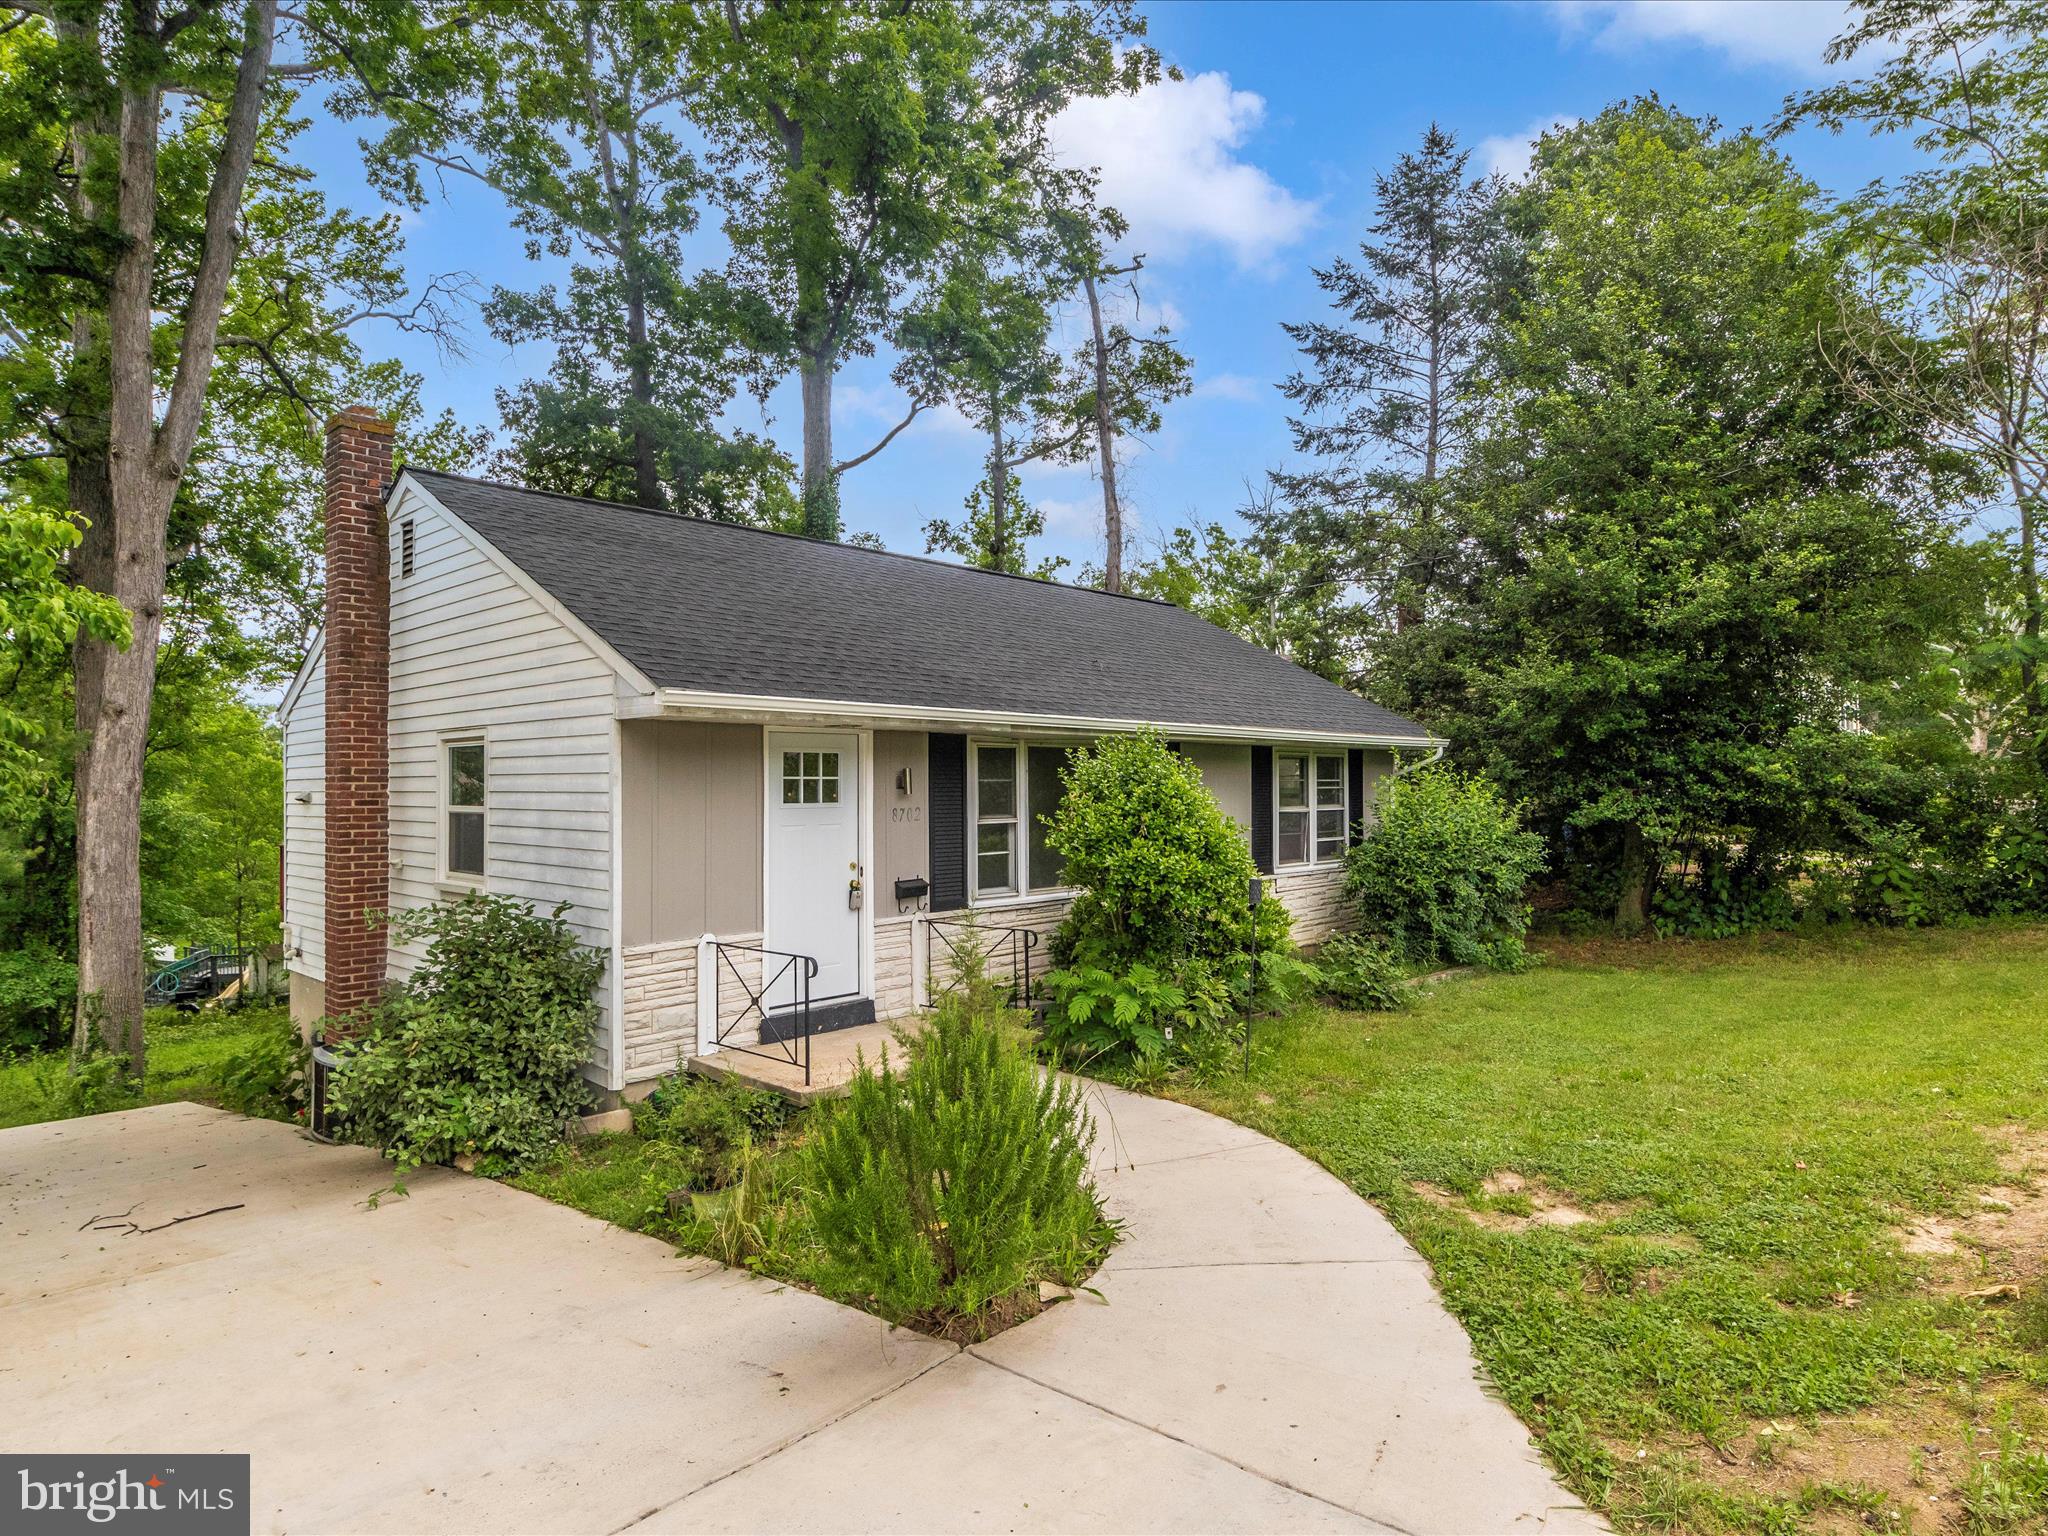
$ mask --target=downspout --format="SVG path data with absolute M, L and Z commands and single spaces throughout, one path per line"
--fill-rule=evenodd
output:
M 1398 778 L 1407 773 L 1435 764 L 1443 758 L 1447 750 L 1447 742 L 1438 744 L 1428 756 L 1411 763 L 1397 761 L 1391 777 Z

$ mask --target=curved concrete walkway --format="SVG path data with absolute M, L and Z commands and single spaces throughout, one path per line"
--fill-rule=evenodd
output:
M 382 1173 L 366 1152 L 318 1147 L 288 1128 L 180 1105 L 0 1132 L 0 1412 L 14 1451 L 250 1451 L 257 1531 L 1153 1530 L 1560 1532 L 1602 1529 L 1553 1482 L 1514 1417 L 1480 1387 L 1467 1340 L 1436 1299 L 1424 1265 L 1376 1212 L 1312 1163 L 1252 1132 L 1185 1107 L 1092 1087 L 1101 1183 L 1127 1233 L 1086 1295 L 968 1351 L 898 1331 L 817 1297 L 695 1259 L 499 1185 L 430 1170 L 406 1199 L 362 1207 Z M 87 1219 L 122 1212 L 147 1232 L 102 1229 Z M 171 1227 L 172 1216 L 236 1207 Z

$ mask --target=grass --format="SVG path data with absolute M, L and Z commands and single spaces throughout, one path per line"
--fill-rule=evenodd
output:
M 1383 1209 L 1427 1258 L 1489 1373 L 1573 1487 L 1628 1528 L 1759 1533 L 1865 1528 L 2007 1532 L 2048 1526 L 2042 1253 L 1915 1255 L 1901 1248 L 1899 1225 L 1915 1212 L 1968 1227 L 1980 1190 L 2013 1183 L 2012 1148 L 2048 1142 L 2048 926 L 1999 925 L 1919 933 L 1553 948 L 1531 973 L 1444 983 L 1408 1013 L 1357 1016 L 1313 1010 L 1261 1026 L 1252 1076 L 1169 1083 L 1165 1091 L 1253 1126 L 1310 1154 Z M 1987 1275 L 2022 1280 L 2017 1304 L 1969 1298 Z M 1759 1429 L 1784 1422 L 1801 1448 L 1777 1457 Z M 1914 1436 L 1934 1436 L 1935 1458 L 1915 1451 Z
M 148 1069 L 141 1095 L 119 1093 L 81 1106 L 68 1090 L 69 1075 L 66 1054 L 59 1052 L 0 1060 L 0 1129 L 73 1116 L 82 1112 L 101 1112 L 174 1102 L 219 1103 L 222 1071 L 256 1044 L 263 1032 L 287 1014 L 283 1007 L 249 1008 L 236 1012 L 212 1009 L 187 1014 L 168 1009 L 150 1010 L 145 1027 Z

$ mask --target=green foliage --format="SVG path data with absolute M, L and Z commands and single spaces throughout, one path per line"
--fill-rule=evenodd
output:
M 1046 840 L 1065 860 L 1065 879 L 1080 890 L 1048 948 L 1056 966 L 1043 980 L 1048 994 L 1047 1039 L 1057 1048 L 1095 1058 L 1133 1054 L 1148 1061 L 1225 1023 L 1244 1008 L 1298 992 L 1308 976 L 1289 945 L 1290 918 L 1277 900 L 1266 896 L 1255 914 L 1247 903 L 1255 869 L 1242 830 L 1222 812 L 1193 764 L 1150 733 L 1108 738 L 1073 753 L 1064 796 Z M 1251 997 L 1254 948 L 1258 953 L 1260 997 Z
M 39 1053 L 60 1047 L 70 1033 L 77 981 L 77 966 L 44 944 L 33 944 L 0 954 L 0 1056 Z
M 1540 837 L 1522 827 L 1520 814 L 1488 779 L 1441 765 L 1381 780 L 1375 804 L 1376 821 L 1347 855 L 1346 893 L 1359 909 L 1367 932 L 1383 935 L 1398 955 L 1416 964 L 1449 963 L 1517 969 L 1522 962 L 1522 937 L 1528 925 L 1527 887 L 1546 862 Z
M 1456 760 L 1489 772 L 1553 840 L 1607 881 L 1618 925 L 1640 927 L 1667 853 L 1717 838 L 1775 856 L 1840 845 L 1864 788 L 1883 776 L 1882 750 L 1861 719 L 1894 679 L 1916 676 L 1982 590 L 1943 510 L 1976 483 L 1966 464 L 1907 420 L 1876 409 L 1828 361 L 1845 312 L 1856 308 L 1852 256 L 1827 234 L 1816 190 L 1770 144 L 1644 98 L 1543 137 L 1530 177 L 1506 195 L 1503 307 L 1482 351 L 1485 396 L 1456 485 L 1460 578 L 1439 609 L 1398 635 L 1385 654 L 1391 691 L 1452 739 Z
M 225 1059 L 218 1068 L 216 1098 L 221 1107 L 248 1116 L 282 1120 L 296 1119 L 304 1112 L 309 1051 L 297 1027 L 284 1009 L 264 1013 L 252 1025 L 246 1043 Z
M 603 972 L 603 956 L 579 944 L 564 917 L 566 902 L 544 919 L 527 903 L 472 892 L 451 903 L 409 910 L 389 920 L 398 943 L 426 943 L 425 955 L 409 979 L 368 1015 L 365 1035 L 345 1047 L 332 1084 L 332 1104 L 349 1140 L 381 1149 L 397 1163 L 401 1180 L 410 1169 L 467 1153 L 487 1176 L 515 1169 L 549 1152 L 588 1098 L 581 1072 L 597 1017 L 592 992 Z
M 1132 1054 L 1148 1059 L 1160 1055 L 1173 1040 L 1175 1026 L 1194 1031 L 1220 1020 L 1228 1012 L 1228 995 L 1213 987 L 1192 992 L 1170 981 L 1145 962 L 1133 962 L 1120 972 L 1085 963 L 1050 972 L 1043 981 L 1052 1004 L 1047 1014 L 1046 1040 L 1057 1050 L 1090 1057 Z
M 130 1077 L 124 1057 L 96 1049 L 75 1066 L 67 1048 L 11 1059 L 0 1051 L 0 1128 L 157 1104 L 192 1102 L 228 1105 L 223 1083 L 238 1060 L 261 1048 L 261 1042 L 291 1028 L 283 1008 L 251 1008 L 237 1011 L 207 1009 L 195 1014 L 153 1008 L 146 1016 L 149 1072 L 139 1087 Z
M 1408 969 L 1401 956 L 1384 941 L 1358 935 L 1338 933 L 1325 940 L 1314 958 L 1316 992 L 1335 1006 L 1354 1011 L 1392 1011 L 1408 1007 L 1412 1001 Z
M 1996 1450 L 1980 1454 L 1962 1490 L 1963 1511 L 1971 1536 L 2002 1536 L 2040 1530 L 2048 1520 L 2048 1452 L 2030 1446 L 2011 1413 L 1998 1426 Z
M 1156 731 L 1106 738 L 1071 755 L 1064 797 L 1047 831 L 1047 843 L 1064 858 L 1067 882 L 1081 890 L 1052 942 L 1052 957 L 1062 966 L 1077 957 L 1114 968 L 1141 960 L 1171 975 L 1189 958 L 1222 963 L 1246 951 L 1255 933 L 1247 892 L 1256 872 L 1244 834 L 1220 809 L 1193 762 L 1169 750 Z M 1258 923 L 1261 943 L 1285 944 L 1285 911 L 1270 897 Z
M 146 768 L 143 821 L 144 927 L 152 937 L 179 945 L 211 944 L 226 950 L 274 945 L 280 940 L 279 848 L 283 818 L 281 732 L 262 714 L 231 696 L 215 678 L 195 688 L 174 684 L 158 688 L 162 707 L 154 723 L 159 748 Z
M 663 1080 L 648 1097 L 632 1106 L 634 1132 L 644 1140 L 661 1142 L 679 1150 L 681 1156 L 674 1165 L 675 1187 L 703 1190 L 725 1189 L 738 1179 L 755 1145 L 772 1140 L 782 1129 L 791 1114 L 787 1099 L 767 1090 L 680 1073 Z
M 1077 1087 L 1054 1074 L 1041 1075 L 983 996 L 956 991 L 946 997 L 909 1046 L 909 1062 L 898 1071 L 885 1051 L 878 1070 L 863 1061 L 848 1098 L 829 1113 L 810 1153 L 811 1214 L 826 1256 L 822 1274 L 829 1289 L 866 1295 L 886 1319 L 985 1332 L 991 1308 L 1043 1277 L 1076 1281 L 1099 1257 L 1110 1236 L 1088 1174 L 1087 1150 L 1093 1134 Z

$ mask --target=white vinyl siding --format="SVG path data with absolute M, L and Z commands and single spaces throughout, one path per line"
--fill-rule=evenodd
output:
M 471 887 L 531 902 L 543 915 L 567 898 L 569 921 L 583 942 L 609 953 L 612 915 L 612 784 L 617 673 L 589 645 L 428 500 L 409 491 L 392 518 L 395 546 L 407 521 L 413 528 L 413 575 L 392 585 L 390 712 L 390 804 L 391 904 L 398 911 L 448 899 Z M 445 864 L 446 748 L 455 741 L 486 742 L 488 835 L 482 879 L 450 873 Z M 611 1078 L 608 983 L 598 995 L 606 1016 L 593 1042 L 593 1067 L 606 1081 Z M 391 975 L 409 975 L 419 950 L 393 947 Z
M 288 969 L 304 977 L 324 981 L 324 825 L 325 785 L 324 654 L 315 653 L 306 669 L 305 681 L 288 701 L 282 724 L 284 783 L 284 937 Z

